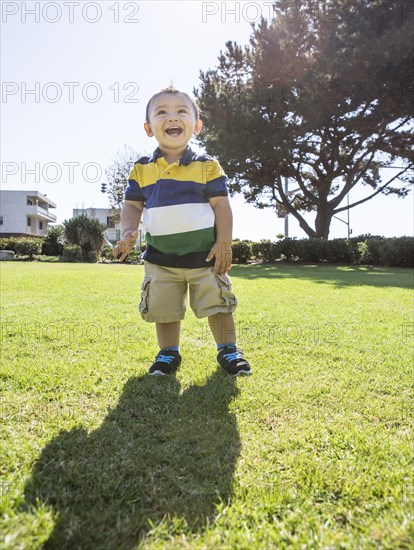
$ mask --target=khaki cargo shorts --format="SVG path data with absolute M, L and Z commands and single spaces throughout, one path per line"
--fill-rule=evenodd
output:
M 238 302 L 232 291 L 230 278 L 226 275 L 217 275 L 213 273 L 212 267 L 194 268 L 181 268 L 167 267 L 145 262 L 145 273 L 141 291 L 141 300 L 139 306 L 139 310 L 143 319 L 149 322 L 168 323 L 184 319 L 187 306 L 189 293 L 190 306 L 197 318 L 201 318 L 224 312 L 229 313 L 235 311 Z

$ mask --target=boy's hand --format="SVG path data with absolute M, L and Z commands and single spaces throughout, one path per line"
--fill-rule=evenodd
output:
M 231 268 L 232 260 L 232 250 L 230 242 L 216 242 L 211 249 L 206 259 L 206 262 L 210 261 L 215 256 L 215 264 L 213 268 L 213 273 L 217 274 L 222 275 L 226 274 Z
M 122 239 L 118 241 L 114 249 L 113 254 L 115 258 L 121 254 L 119 261 L 122 262 L 134 248 L 135 244 L 138 234 L 138 230 L 133 231 L 127 231 L 124 235 Z

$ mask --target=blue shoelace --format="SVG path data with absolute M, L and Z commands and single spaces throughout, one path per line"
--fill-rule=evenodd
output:
M 224 357 L 230 362 L 239 359 L 244 359 L 243 354 L 240 350 L 235 350 L 237 351 L 228 354 L 224 354 Z
M 174 360 L 174 356 L 162 355 L 158 355 L 157 358 L 157 362 L 163 362 L 169 364 Z

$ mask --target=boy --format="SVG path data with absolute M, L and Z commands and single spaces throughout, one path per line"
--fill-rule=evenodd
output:
M 197 318 L 208 317 L 209 325 L 217 345 L 219 365 L 231 375 L 251 374 L 250 366 L 237 346 L 233 313 L 237 304 L 227 272 L 231 268 L 232 216 L 226 185 L 226 177 L 219 163 L 208 155 L 198 155 L 189 148 L 188 144 L 193 135 L 198 135 L 202 127 L 198 107 L 192 97 L 185 92 L 169 87 L 151 97 L 147 105 L 144 128 L 148 136 L 157 138 L 158 146 L 152 155 L 139 157 L 131 172 L 121 212 L 122 238 L 114 248 L 114 256 L 120 256 L 121 263 L 134 247 L 140 220 L 143 213 L 146 232 L 147 249 L 144 255 L 145 271 L 139 310 L 143 319 L 155 323 L 160 350 L 149 370 L 149 374 L 158 375 L 174 374 L 181 362 L 179 351 L 180 323 L 186 312 L 188 287 L 190 294 L 190 305 Z

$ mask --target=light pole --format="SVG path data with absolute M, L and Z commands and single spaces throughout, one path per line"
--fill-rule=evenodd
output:
M 288 214 L 287 210 L 286 213 L 284 221 L 284 232 L 285 238 L 288 238 L 289 232 Z M 288 196 L 288 183 L 289 181 L 287 177 L 285 177 L 285 195 Z
M 349 240 L 351 233 L 352 235 L 352 231 L 350 228 L 350 219 L 349 200 L 349 193 L 348 191 L 347 198 L 347 208 L 348 206 L 347 213 L 347 221 L 345 221 L 340 218 L 336 216 L 332 216 L 336 219 L 347 225 L 347 237 Z
M 350 193 L 348 191 L 347 198 L 347 221 L 345 221 L 341 219 L 336 216 L 332 216 L 343 223 L 347 224 L 347 237 L 349 240 L 351 233 L 352 235 L 352 231 L 350 228 L 350 218 L 349 199 L 349 195 Z M 407 167 L 403 166 L 377 166 L 377 167 L 374 172 L 374 181 L 377 182 L 380 180 L 379 168 L 384 169 L 384 168 L 391 169 L 403 169 Z
M 286 198 L 290 196 L 294 193 L 301 190 L 299 189 L 301 188 L 297 188 L 291 191 L 288 190 L 289 181 L 289 177 L 285 177 L 285 192 Z M 289 238 L 289 225 L 288 218 L 289 214 L 286 210 L 286 214 L 284 218 L 284 230 L 285 238 Z

